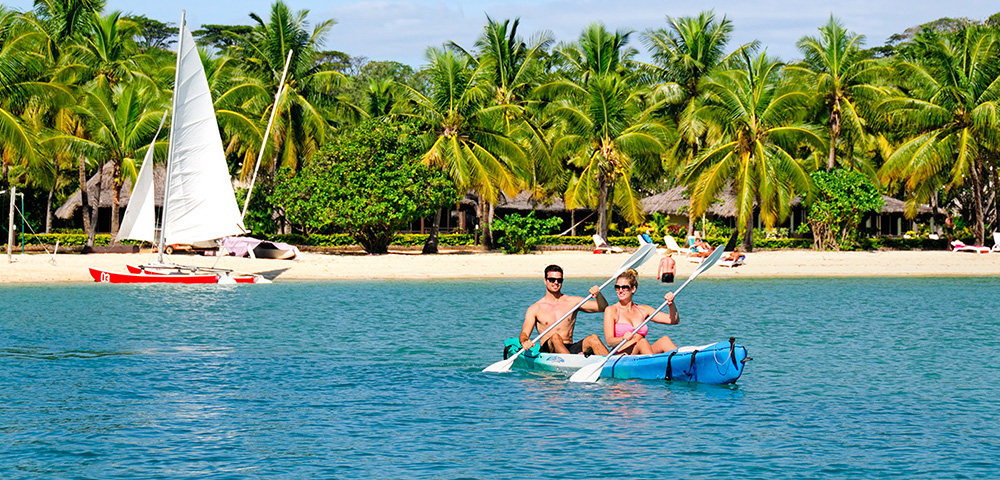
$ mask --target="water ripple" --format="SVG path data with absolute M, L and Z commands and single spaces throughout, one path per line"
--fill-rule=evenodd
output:
M 664 476 L 738 478 L 997 478 L 1000 472 L 993 457 L 1000 450 L 997 361 L 1000 300 L 977 292 L 998 291 L 1000 279 L 808 279 L 698 280 L 679 297 L 682 325 L 652 327 L 683 344 L 701 344 L 735 335 L 754 358 L 737 386 L 618 380 L 581 385 L 568 383 L 563 375 L 522 371 L 493 376 L 479 371 L 498 358 L 500 340 L 516 333 L 525 306 L 542 295 L 537 281 L 521 280 L 474 281 L 279 283 L 262 288 L 163 288 L 84 285 L 0 288 L 0 470 L 5 478 L 587 478 Z M 581 315 L 578 332 L 600 331 L 600 315 Z M 636 300 L 654 304 L 662 293 L 644 283 Z M 594 279 L 569 279 L 566 290 L 584 292 Z

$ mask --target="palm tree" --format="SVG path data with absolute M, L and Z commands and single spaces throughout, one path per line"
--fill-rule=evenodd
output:
M 164 100 L 156 89 L 151 87 L 141 88 L 138 84 L 115 85 L 104 79 L 100 79 L 87 88 L 86 102 L 80 106 L 87 118 L 93 140 L 80 139 L 75 142 L 78 149 L 88 152 L 89 156 L 96 159 L 100 170 L 106 162 L 112 162 L 114 185 L 111 216 L 111 234 L 117 243 L 120 197 L 125 177 L 134 179 L 138 170 L 137 159 L 141 159 L 164 113 Z
M 225 132 L 238 141 L 230 141 L 229 152 L 240 152 L 245 160 L 255 158 L 263 139 L 266 123 L 272 107 L 278 110 L 265 158 L 271 171 L 279 165 L 295 169 L 326 142 L 329 129 L 328 121 L 354 122 L 363 115 L 362 111 L 330 93 L 347 78 L 328 63 L 318 62 L 324 37 L 335 24 L 334 20 L 321 21 L 309 32 L 308 10 L 292 11 L 280 0 L 273 4 L 266 20 L 254 13 L 249 16 L 257 23 L 249 35 L 228 53 L 239 59 L 242 72 L 232 78 L 229 88 L 216 99 L 217 114 Z M 287 87 L 275 106 L 273 101 L 289 49 L 293 51 L 286 82 Z M 244 162 L 242 176 L 251 176 L 254 162 Z
M 613 34 L 600 24 L 592 24 L 584 30 L 577 44 L 560 46 L 559 52 L 575 70 L 570 76 L 550 82 L 538 88 L 536 92 L 541 99 L 554 102 L 548 107 L 548 114 L 557 120 L 552 152 L 555 158 L 564 159 L 578 170 L 569 182 L 565 196 L 567 208 L 571 209 L 581 205 L 596 207 L 598 214 L 598 234 L 607 237 L 610 205 L 616 205 L 630 222 L 638 223 L 643 216 L 638 194 L 632 186 L 633 175 L 646 164 L 658 163 L 671 134 L 665 123 L 653 116 L 662 104 L 645 105 L 646 92 L 628 77 L 630 60 L 635 51 L 627 46 L 630 32 L 619 31 Z
M 915 39 L 917 56 L 906 58 L 898 63 L 899 83 L 904 89 L 879 104 L 887 126 L 901 133 L 906 139 L 886 161 L 879 173 L 884 182 L 903 182 L 908 194 L 909 214 L 914 215 L 916 204 L 928 202 L 943 185 L 952 188 L 969 187 L 972 193 L 972 208 L 975 218 L 973 229 L 977 242 L 981 245 L 985 238 L 984 178 L 988 158 L 996 159 L 1000 144 L 1000 119 L 997 114 L 1000 100 L 1000 65 L 997 61 L 1000 45 L 994 33 L 978 27 L 968 27 L 953 35 L 921 34 Z
M 482 227 L 482 244 L 488 248 L 492 246 L 489 228 L 493 206 L 497 202 L 499 190 L 513 197 L 523 184 L 512 171 L 512 165 L 523 165 L 527 158 L 520 145 L 510 138 L 502 126 L 501 120 L 508 110 L 517 109 L 510 105 L 494 105 L 490 103 L 492 91 L 476 81 L 478 71 L 469 59 L 460 60 L 451 52 L 430 47 L 427 54 L 429 61 L 427 72 L 430 79 L 431 91 L 429 97 L 407 85 L 407 100 L 397 111 L 401 116 L 415 118 L 428 127 L 428 142 L 430 146 L 422 160 L 427 164 L 443 168 L 454 182 L 459 191 L 474 191 L 480 198 L 476 214 Z
M 487 22 L 480 37 L 475 43 L 476 55 L 469 55 L 480 76 L 479 81 L 492 92 L 490 103 L 497 106 L 512 106 L 504 110 L 501 129 L 510 137 L 520 142 L 529 153 L 528 168 L 514 171 L 537 199 L 546 196 L 544 185 L 559 173 L 558 163 L 553 161 L 544 138 L 544 133 L 528 112 L 532 92 L 540 83 L 544 70 L 540 60 L 542 54 L 553 42 L 550 32 L 542 32 L 531 37 L 526 43 L 518 34 L 519 19 L 498 22 L 487 16 Z
M 45 60 L 50 71 L 48 77 L 72 91 L 88 79 L 81 73 L 82 67 L 68 54 L 83 43 L 83 39 L 104 7 L 104 0 L 35 0 L 33 12 L 24 16 L 23 20 L 45 38 Z M 59 133 L 85 137 L 82 119 L 75 115 L 72 108 L 68 105 L 50 105 L 54 111 L 50 111 L 48 117 L 53 119 L 51 127 L 57 132 L 52 138 L 59 137 Z M 80 188 L 84 230 L 91 234 L 96 223 L 96 209 L 92 209 L 87 188 Z M 79 186 L 87 185 L 87 161 L 85 155 L 78 154 L 77 174 Z M 65 155 L 66 150 L 49 143 L 49 151 Z M 93 234 L 88 236 L 87 246 L 93 246 Z M 64 143 L 56 139 L 56 144 L 61 145 Z
M 870 136 L 866 130 L 866 122 L 859 102 L 872 101 L 883 93 L 883 89 L 874 84 L 881 77 L 887 76 L 887 68 L 870 57 L 870 52 L 862 49 L 865 39 L 863 35 L 847 32 L 840 21 L 831 16 L 827 23 L 821 27 L 819 37 L 805 36 L 796 44 L 805 57 L 801 62 L 785 67 L 790 72 L 800 74 L 814 92 L 814 103 L 824 110 L 829 138 L 829 149 L 826 165 L 828 171 L 836 166 L 836 153 L 842 134 L 846 133 L 852 142 L 871 143 L 866 141 Z
M 779 83 L 779 74 L 782 64 L 763 53 L 753 58 L 743 52 L 741 68 L 718 72 L 705 85 L 707 118 L 723 135 L 723 140 L 706 146 L 686 170 L 687 183 L 694 184 L 691 197 L 694 216 L 705 211 L 724 188 L 731 187 L 736 196 L 737 226 L 744 251 L 752 251 L 754 208 L 758 205 L 761 218 L 770 228 L 780 218 L 787 216 L 792 198 L 796 193 L 808 193 L 810 189 L 808 171 L 795 159 L 801 147 L 822 148 L 823 142 L 818 129 L 799 120 L 799 113 L 809 98 L 805 93 L 785 88 Z
M 710 124 L 704 117 L 705 112 L 701 101 L 705 88 L 705 78 L 723 66 L 733 55 L 756 49 L 759 43 L 755 41 L 741 46 L 729 54 L 724 53 L 733 29 L 732 21 L 724 17 L 718 21 L 712 11 L 704 11 L 693 17 L 667 17 L 668 29 L 658 29 L 645 32 L 641 38 L 652 54 L 653 65 L 641 65 L 653 81 L 662 82 L 655 87 L 655 91 L 667 105 L 664 113 L 677 127 L 677 138 L 665 156 L 665 170 L 679 176 L 684 170 L 699 154 L 700 150 L 707 142 L 719 140 L 720 131 L 708 132 Z M 693 228 L 694 218 L 689 207 L 688 230 Z
M 528 153 L 524 158 L 525 162 L 508 162 L 508 166 L 523 188 L 529 188 L 534 198 L 547 197 L 544 185 L 552 181 L 559 171 L 558 164 L 553 161 L 541 129 L 533 120 L 527 109 L 532 91 L 538 85 L 543 69 L 539 61 L 540 55 L 552 42 L 551 35 L 545 32 L 535 35 L 526 42 L 518 34 L 519 19 L 498 22 L 487 16 L 487 21 L 472 53 L 451 42 L 447 46 L 461 54 L 463 58 L 475 72 L 473 82 L 483 89 L 486 105 L 500 108 L 501 115 L 482 116 L 483 121 L 491 118 L 498 123 L 490 127 L 520 145 Z M 486 197 L 481 197 L 480 211 L 486 211 L 486 219 L 483 224 L 484 244 L 492 244 L 491 228 L 493 213 L 493 203 L 486 204 Z M 425 253 L 436 251 L 436 236 L 439 219 L 436 213 L 432 226 L 431 234 L 424 249 Z

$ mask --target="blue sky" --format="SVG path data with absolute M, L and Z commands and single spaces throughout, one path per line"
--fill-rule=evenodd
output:
M 771 0 L 750 1 L 712 0 L 702 2 L 666 0 L 600 1 L 596 0 L 474 1 L 435 0 L 286 0 L 291 9 L 309 9 L 309 19 L 315 21 L 334 18 L 337 22 L 325 42 L 325 48 L 377 60 L 395 60 L 417 67 L 423 64 L 426 48 L 451 40 L 470 49 L 481 30 L 486 14 L 497 20 L 521 17 L 519 31 L 525 38 L 543 29 L 552 32 L 557 41 L 574 41 L 588 22 L 601 21 L 611 29 L 645 30 L 665 27 L 665 17 L 695 15 L 701 10 L 714 9 L 718 16 L 725 15 L 734 22 L 735 29 L 731 46 L 759 39 L 769 52 L 788 60 L 798 57 L 794 42 L 804 35 L 813 35 L 832 13 L 843 21 L 849 29 L 866 36 L 868 46 L 883 44 L 887 36 L 918 24 L 944 17 L 966 17 L 980 21 L 1000 10 L 1000 2 L 980 0 L 941 2 L 936 0 L 886 1 L 842 0 L 838 2 Z M 178 22 L 181 8 L 186 9 L 190 24 L 250 24 L 249 12 L 254 12 L 266 18 L 271 2 L 260 0 L 213 0 L 189 2 L 107 0 L 108 10 L 118 9 L 168 22 Z M 31 0 L 7 1 L 3 4 L 19 9 L 30 8 Z M 636 34 L 632 45 L 643 51 Z

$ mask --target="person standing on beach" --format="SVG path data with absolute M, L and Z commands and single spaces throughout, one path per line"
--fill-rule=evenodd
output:
M 675 273 L 676 263 L 672 257 L 672 252 L 667 251 L 659 263 L 657 277 L 662 283 L 673 283 Z
M 582 301 L 583 297 L 571 296 L 562 293 L 563 269 L 557 265 L 549 265 L 544 269 L 545 295 L 527 309 L 519 339 L 523 348 L 527 350 L 536 345 L 529 339 L 534 329 L 540 333 Z M 600 291 L 600 287 L 595 285 L 589 291 L 596 298 L 585 303 L 551 331 L 547 338 L 540 339 L 540 351 L 544 353 L 583 354 L 607 355 L 609 351 L 596 334 L 592 334 L 577 342 L 573 342 L 573 332 L 578 311 L 593 313 L 603 312 L 608 306 L 607 301 Z

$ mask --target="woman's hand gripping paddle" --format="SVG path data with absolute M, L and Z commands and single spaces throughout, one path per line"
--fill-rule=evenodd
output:
M 622 341 L 600 362 L 585 366 L 576 372 L 570 377 L 570 381 L 575 382 L 583 382 L 592 383 L 597 381 L 604 366 L 612 357 L 626 342 Z M 674 298 L 693 280 L 704 271 L 712 267 L 722 257 L 724 250 L 724 246 L 719 246 L 708 256 L 682 285 L 674 293 Z M 644 326 L 658 313 L 667 305 L 667 301 L 665 301 L 655 310 L 638 326 L 631 330 L 633 334 Z
M 656 254 L 656 245 L 652 243 L 644 243 L 636 252 L 632 254 L 620 268 L 605 282 L 599 287 L 602 289 L 617 278 L 620 274 L 631 268 L 637 268 Z M 532 340 L 532 343 L 536 343 L 554 328 L 580 308 L 588 301 L 595 296 L 591 294 L 562 316 Z M 485 368 L 483 372 L 506 372 L 510 370 L 513 363 L 526 349 L 522 348 L 517 353 L 506 359 L 495 363 Z

